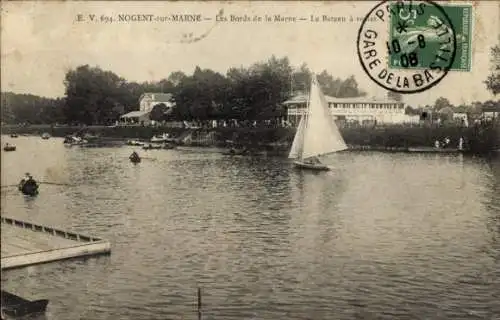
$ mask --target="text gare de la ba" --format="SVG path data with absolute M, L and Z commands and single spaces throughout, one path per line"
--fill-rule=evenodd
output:
M 421 87 L 430 83 L 435 80 L 431 72 L 438 73 L 445 70 L 448 66 L 450 60 L 440 54 L 436 54 L 435 59 L 430 65 L 428 69 L 422 70 L 413 70 L 416 72 L 410 77 L 400 75 L 396 75 L 385 68 L 379 58 L 379 53 L 376 48 L 377 44 L 375 41 L 378 37 L 378 33 L 376 31 L 368 29 L 363 34 L 362 44 L 358 44 L 361 47 L 362 57 L 365 62 L 365 64 L 369 70 L 370 74 L 376 75 L 379 79 L 384 81 L 388 85 L 393 86 L 400 89 L 412 87 Z

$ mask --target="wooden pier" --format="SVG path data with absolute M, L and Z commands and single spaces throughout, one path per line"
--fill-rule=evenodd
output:
M 1 217 L 1 270 L 17 268 L 32 265 L 85 256 L 93 256 L 103 254 L 109 254 L 111 250 L 110 242 L 99 238 L 87 236 L 54 228 L 5 217 Z

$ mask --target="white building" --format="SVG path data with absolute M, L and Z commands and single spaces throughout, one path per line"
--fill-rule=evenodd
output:
M 326 101 L 328 102 L 329 108 L 334 119 L 338 120 L 357 121 L 361 123 L 365 121 L 375 121 L 378 123 L 418 123 L 420 117 L 416 116 L 410 116 L 405 114 L 405 103 L 393 100 L 362 97 L 350 98 L 338 98 L 325 96 Z M 284 102 L 287 109 L 288 121 L 292 123 L 294 126 L 298 125 L 301 116 L 305 111 L 307 99 L 307 95 L 298 95 Z
M 153 124 L 149 116 L 154 107 L 158 105 L 162 104 L 166 106 L 168 110 L 175 106 L 175 103 L 173 99 L 173 95 L 169 93 L 145 93 L 140 96 L 139 101 L 139 110 L 130 112 L 121 116 L 120 119 L 120 124 L 131 125 L 148 125 Z
M 173 95 L 169 93 L 145 93 L 141 95 L 139 99 L 140 111 L 146 111 L 148 112 L 152 110 L 154 106 L 160 104 L 164 104 L 169 108 L 173 107 L 175 104 L 173 100 Z

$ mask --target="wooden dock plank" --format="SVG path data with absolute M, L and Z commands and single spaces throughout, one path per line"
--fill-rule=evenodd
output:
M 9 218 L 2 217 L 1 230 L 1 265 L 2 269 L 12 268 L 34 264 L 60 260 L 81 256 L 102 254 L 110 252 L 110 243 L 104 240 L 92 238 L 86 236 L 70 233 L 70 239 L 67 232 L 25 222 Z
M 6 243 L 2 241 L 1 246 L 1 255 L 3 256 L 7 256 L 12 254 L 12 252 L 16 252 L 21 254 L 25 254 L 30 252 L 30 250 L 11 243 Z
M 26 248 L 30 248 L 33 250 L 49 250 L 74 245 L 76 241 L 56 236 L 38 231 L 34 231 L 29 229 L 24 229 L 14 226 L 2 224 L 2 243 L 7 242 L 17 243 L 21 246 Z

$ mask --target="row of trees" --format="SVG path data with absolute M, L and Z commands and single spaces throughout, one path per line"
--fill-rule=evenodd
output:
M 482 102 L 477 101 L 470 104 L 453 105 L 447 98 L 439 97 L 433 105 L 429 105 L 419 108 L 413 108 L 409 105 L 406 109 L 406 113 L 412 115 L 420 115 L 425 111 L 437 112 L 445 110 L 449 110 L 455 112 L 468 113 L 474 115 L 479 115 L 485 109 L 490 110 L 494 108 L 500 108 L 500 100 L 489 100 Z M 484 82 L 488 90 L 495 96 L 500 93 L 500 46 L 497 45 L 492 47 L 490 53 L 490 62 L 491 64 L 490 73 Z M 395 99 L 398 99 L 397 93 L 390 92 L 389 96 Z
M 166 78 L 156 82 L 137 83 L 128 81 L 112 72 L 84 65 L 68 71 L 64 79 L 65 91 L 65 98 L 51 99 L 25 94 L 2 93 L 2 121 L 6 123 L 74 123 L 101 124 L 113 122 L 122 114 L 137 109 L 140 95 L 146 92 L 169 92 L 173 94 L 177 105 L 172 116 L 178 119 L 255 119 L 264 118 L 281 113 L 280 103 L 295 94 L 307 91 L 311 74 L 310 68 L 304 64 L 298 68 L 292 68 L 288 59 L 272 57 L 268 61 L 256 63 L 246 68 L 242 67 L 229 69 L 225 75 L 212 70 L 196 67 L 192 75 L 187 75 L 181 71 L 173 72 Z M 317 77 L 325 94 L 336 97 L 350 97 L 365 96 L 365 92 L 359 88 L 354 76 L 344 79 L 336 78 L 324 70 Z M 500 91 L 500 47 L 496 46 L 491 49 L 492 70 L 485 81 L 486 88 L 496 96 Z M 407 108 L 408 114 L 420 114 L 422 109 L 437 111 L 446 107 L 450 107 L 457 111 L 470 111 L 471 106 L 453 106 L 446 98 L 439 98 L 434 105 L 419 109 Z M 402 100 L 402 94 L 389 92 L 388 97 L 398 101 Z M 480 104 L 476 103 L 472 109 L 477 109 Z M 490 100 L 487 105 L 495 102 Z
M 485 109 L 490 110 L 493 108 L 500 108 L 500 100 L 489 100 L 482 102 L 476 101 L 469 104 L 454 105 L 447 99 L 443 97 L 439 97 L 433 105 L 426 105 L 422 107 L 416 108 L 410 106 L 406 106 L 405 113 L 409 115 L 420 115 L 424 112 L 441 113 L 445 114 L 450 112 L 457 113 L 467 113 L 473 116 L 479 116 Z
M 1 92 L 1 110 L 2 122 L 7 123 L 49 123 L 64 122 L 65 117 L 63 113 L 63 109 L 65 105 L 65 99 L 63 98 L 54 99 L 41 97 L 29 94 L 17 94 L 9 92 Z
M 192 75 L 187 75 L 180 71 L 174 72 L 166 78 L 156 82 L 137 83 L 128 81 L 113 72 L 86 65 L 80 66 L 67 72 L 64 80 L 65 90 L 65 98 L 54 100 L 32 96 L 8 94 L 2 95 L 2 107 L 10 117 L 4 117 L 4 122 L 52 123 L 57 122 L 70 123 L 103 124 L 114 122 L 124 113 L 138 109 L 140 95 L 146 92 L 168 92 L 173 94 L 176 105 L 170 117 L 187 120 L 196 119 L 202 120 L 211 119 L 262 119 L 283 113 L 281 103 L 293 94 L 307 91 L 310 80 L 311 72 L 305 64 L 294 70 L 287 57 L 279 58 L 272 56 L 268 61 L 256 63 L 247 68 L 242 67 L 229 69 L 225 75 L 212 70 L 196 67 Z M 325 94 L 340 97 L 355 97 L 365 95 L 353 76 L 343 80 L 332 76 L 326 70 L 318 74 L 318 80 L 322 86 Z

